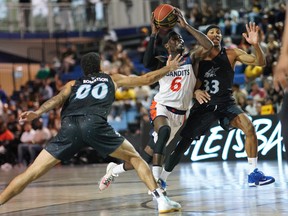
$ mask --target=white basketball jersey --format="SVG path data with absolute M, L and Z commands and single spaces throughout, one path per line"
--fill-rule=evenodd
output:
M 186 57 L 184 64 L 174 71 L 170 72 L 165 76 L 159 80 L 159 92 L 155 95 L 154 100 L 158 103 L 163 104 L 161 105 L 172 107 L 179 110 L 188 110 L 190 107 L 194 90 L 196 83 L 196 78 L 192 67 L 192 63 L 190 57 Z

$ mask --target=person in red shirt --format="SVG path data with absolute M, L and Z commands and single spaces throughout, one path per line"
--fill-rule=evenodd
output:
M 259 102 L 263 102 L 266 97 L 267 93 L 266 93 L 265 89 L 259 87 L 259 86 L 256 82 L 252 82 L 254 83 L 251 83 L 251 91 L 250 96 L 252 96 L 254 100 L 255 100 Z
M 9 149 L 9 143 L 15 139 L 14 134 L 8 129 L 7 128 L 6 124 L 3 119 L 0 119 L 0 163 L 1 165 L 7 163 L 12 164 L 15 159 L 15 155 L 13 155 Z

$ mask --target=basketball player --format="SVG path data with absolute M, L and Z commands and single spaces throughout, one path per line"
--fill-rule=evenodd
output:
M 232 95 L 232 87 L 234 76 L 234 67 L 237 60 L 247 65 L 252 65 L 265 66 L 266 63 L 264 54 L 260 47 L 258 35 L 259 27 L 252 23 L 246 25 L 247 33 L 243 33 L 243 37 L 255 48 L 255 56 L 237 48 L 226 49 L 221 47 L 222 34 L 220 28 L 215 25 L 208 26 L 205 32 L 209 38 L 213 41 L 214 46 L 209 55 L 199 63 L 199 69 L 197 86 L 200 86 L 200 89 L 195 91 L 196 96 L 202 90 L 208 91 L 210 98 L 210 102 L 201 104 L 197 103 L 191 108 L 190 113 L 185 126 L 180 134 L 182 138 L 174 150 L 167 159 L 162 173 L 160 177 L 165 181 L 174 168 L 179 162 L 181 157 L 190 146 L 193 140 L 199 139 L 215 122 L 220 121 L 220 125 L 226 130 L 233 128 L 241 129 L 245 135 L 245 149 L 247 154 L 249 167 L 248 184 L 251 187 L 273 183 L 276 180 L 272 177 L 266 176 L 257 169 L 257 165 L 258 143 L 256 133 L 253 124 L 246 114 L 237 106 Z
M 281 126 L 283 141 L 284 142 L 287 156 L 287 160 L 288 158 L 288 17 L 287 19 L 288 13 L 288 1 L 286 1 L 286 14 L 284 30 L 282 37 L 282 47 L 280 56 L 278 60 L 278 62 L 274 70 L 274 85 L 276 90 L 279 91 L 281 87 L 284 91 L 284 96 L 282 105 L 280 113 L 280 119 L 282 127 Z
M 174 137 L 176 133 L 183 124 L 187 116 L 187 112 L 190 108 L 197 75 L 199 61 L 203 59 L 213 47 L 213 44 L 206 35 L 189 25 L 179 9 L 175 7 L 175 13 L 178 17 L 178 21 L 179 25 L 190 33 L 200 44 L 196 49 L 191 50 L 187 53 L 183 53 L 185 48 L 183 38 L 179 34 L 174 31 L 170 31 L 162 38 L 162 44 L 166 50 L 167 53 L 173 58 L 179 54 L 183 55 L 184 61 L 180 68 L 167 74 L 166 76 L 159 80 L 159 91 L 155 96 L 150 109 L 150 117 L 152 121 L 154 129 L 153 135 L 154 139 L 147 145 L 141 155 L 145 161 L 149 163 L 153 160 L 152 172 L 159 185 L 163 183 L 159 177 L 161 173 L 164 155 L 165 147 Z M 159 30 L 154 24 L 153 13 L 151 23 L 152 33 L 144 58 L 145 66 L 153 67 L 153 69 L 161 67 L 166 64 L 167 57 L 163 56 L 159 56 L 155 57 L 155 50 L 154 43 Z M 134 168 L 126 162 L 123 164 L 108 163 L 107 172 L 100 182 L 99 186 L 100 190 L 106 189 L 111 183 L 107 184 L 107 179 L 112 180 L 115 176 L 132 168 Z M 198 95 L 199 102 L 203 102 L 209 100 L 209 96 L 205 91 Z
M 179 67 L 181 58 L 179 54 L 172 61 L 170 56 L 166 66 L 153 72 L 137 77 L 130 77 L 118 74 L 110 76 L 100 71 L 100 56 L 96 53 L 88 53 L 81 58 L 81 67 L 84 73 L 83 77 L 75 81 L 71 81 L 66 84 L 59 94 L 50 99 L 40 106 L 39 110 L 23 112 L 20 116 L 20 121 L 30 121 L 41 116 L 45 112 L 63 105 L 61 113 L 61 128 L 58 133 L 39 155 L 35 160 L 32 165 L 28 167 L 26 171 L 14 178 L 6 188 L 0 195 L 0 204 L 4 204 L 13 197 L 21 192 L 28 184 L 42 176 L 57 164 L 64 160 L 68 160 L 74 156 L 81 148 L 91 146 L 104 157 L 108 155 L 128 162 L 132 164 L 136 170 L 140 178 L 153 193 L 158 202 L 158 211 L 161 213 L 179 210 L 182 207 L 178 203 L 170 200 L 165 196 L 162 193 L 153 177 L 152 173 L 147 164 L 140 156 L 129 142 L 112 128 L 107 122 L 107 118 L 113 102 L 116 88 L 121 86 L 132 87 L 142 85 L 148 85 L 154 83 L 170 71 L 173 71 Z

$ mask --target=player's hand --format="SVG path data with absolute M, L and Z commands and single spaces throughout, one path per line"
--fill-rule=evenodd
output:
M 166 65 L 170 67 L 170 71 L 173 71 L 179 68 L 179 66 L 184 62 L 180 60 L 182 60 L 182 56 L 179 54 L 177 54 L 175 58 L 172 61 L 172 57 L 173 56 L 169 55 Z
M 247 33 L 243 33 L 242 35 L 248 43 L 252 45 L 257 45 L 255 44 L 259 43 L 259 37 L 258 33 L 259 29 L 259 26 L 256 25 L 255 22 L 249 22 L 249 26 L 247 23 L 246 26 Z
M 155 21 L 154 12 L 152 12 L 150 24 L 151 26 L 151 34 L 156 34 L 154 35 L 158 34 L 159 30 L 159 28 L 155 23 Z
M 21 113 L 19 118 L 19 122 L 31 121 L 39 117 L 39 116 L 36 112 L 32 111 L 27 111 L 22 113 Z
M 274 86 L 276 91 L 279 91 L 281 87 L 284 91 L 285 88 L 288 88 L 288 55 L 282 54 L 281 54 L 278 62 L 274 70 L 273 81 Z
M 174 12 L 173 12 L 176 16 L 177 14 L 178 20 L 179 25 L 183 28 L 185 28 L 188 23 L 187 22 L 179 8 L 176 8 L 175 6 Z
M 211 99 L 209 94 L 208 93 L 208 92 L 198 89 L 194 92 L 194 96 L 199 103 L 200 104 L 206 103 L 210 101 L 210 99 Z

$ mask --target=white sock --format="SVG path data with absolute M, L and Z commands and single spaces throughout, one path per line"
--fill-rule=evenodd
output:
M 160 176 L 162 170 L 162 166 L 153 166 L 152 168 L 152 172 L 155 179 L 158 180 Z
M 122 173 L 126 172 L 126 170 L 124 168 L 124 163 L 120 164 L 116 166 L 112 169 L 112 174 L 115 176 L 117 176 Z
M 171 172 L 166 171 L 163 167 L 162 172 L 160 176 L 160 178 L 166 182 L 168 177 L 171 173 Z
M 257 169 L 257 161 L 258 157 L 254 158 L 248 158 L 249 169 L 249 173 L 252 173 L 255 169 L 256 167 Z
M 163 199 L 164 197 L 163 193 L 160 188 L 155 189 L 153 192 L 152 190 L 152 195 L 158 200 L 159 199 Z

